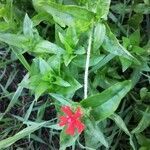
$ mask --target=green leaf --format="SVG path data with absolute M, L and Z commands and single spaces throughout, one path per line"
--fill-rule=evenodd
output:
M 123 130 L 126 134 L 130 136 L 130 133 L 126 126 L 124 122 L 120 116 L 116 114 L 113 114 L 113 115 L 109 117 L 113 120 L 114 120 L 118 127 Z
M 67 72 L 65 72 L 66 74 L 64 78 L 64 80 L 68 82 L 70 85 L 69 87 L 59 87 L 57 91 L 58 94 L 59 92 L 65 96 L 68 97 L 72 97 L 76 91 L 82 87 L 82 85 L 72 76 L 70 76 L 72 75 L 67 73 Z
M 119 115 L 115 114 L 114 114 L 109 117 L 113 120 L 114 120 L 118 127 L 122 130 L 129 136 L 130 140 L 130 145 L 132 146 L 133 150 L 136 150 L 134 143 L 132 139 L 132 136 L 127 128 L 125 123 Z
M 144 2 L 146 5 L 150 5 L 150 1 L 148 0 L 144 0 Z
M 23 65 L 29 72 L 30 70 L 30 65 L 29 64 L 23 55 L 23 54 L 20 53 L 20 49 L 16 48 L 13 48 L 12 46 L 12 50 L 13 52 Z
M 137 13 L 146 14 L 150 14 L 150 6 L 143 3 L 141 3 L 137 4 L 134 8 L 134 11 Z
M 139 29 L 141 24 L 142 23 L 144 18 L 143 15 L 144 14 L 135 13 L 137 14 L 135 14 L 129 19 L 128 23 L 131 27 L 135 29 Z
M 6 139 L 0 141 L 0 149 L 6 148 L 13 144 L 17 141 L 27 136 L 37 130 L 41 128 L 45 123 L 45 122 L 41 123 L 38 123 L 25 128 L 25 129 L 22 130 L 13 136 Z
M 85 54 L 86 52 L 85 48 L 81 46 L 76 49 L 78 50 L 75 50 L 74 54 L 81 55 Z
M 52 72 L 52 70 L 50 66 L 44 59 L 40 58 L 38 59 L 39 61 L 39 68 L 40 72 L 42 75 L 46 75 L 47 73 Z
M 31 134 L 30 137 L 32 139 L 35 141 L 40 142 L 38 143 L 46 144 L 46 141 L 45 143 L 43 139 L 39 137 L 34 134 Z M 23 149 L 22 148 L 22 150 L 23 150 Z
M 52 83 L 55 83 L 53 84 L 59 85 L 63 87 L 70 87 L 71 86 L 68 82 L 63 80 L 62 78 L 58 77 L 56 77 L 56 81 Z
M 140 134 L 136 134 L 136 139 L 137 137 L 138 142 L 141 146 L 145 146 L 143 147 L 149 148 L 150 144 L 150 138 L 146 138 L 144 135 Z M 149 149 L 145 149 L 147 150 Z
M 122 71 L 124 72 L 125 71 L 131 66 L 132 62 L 129 60 L 125 58 L 121 57 L 118 58 L 120 59 L 122 66 Z
M 79 136 L 78 134 L 77 134 L 73 136 L 68 135 L 65 133 L 65 129 L 64 128 L 61 132 L 60 137 L 60 150 L 66 150 L 66 148 L 71 146 L 75 144 L 75 142 Z
M 33 59 L 31 66 L 30 76 L 32 76 L 36 75 L 40 73 L 39 66 L 39 59 L 35 58 L 36 59 Z
M 43 53 L 56 54 L 60 55 L 64 53 L 66 51 L 57 45 L 46 40 L 42 40 L 38 42 L 35 46 L 33 52 L 38 53 Z
M 115 55 L 110 53 L 111 54 L 109 54 L 103 58 L 99 63 L 98 61 L 98 64 L 93 67 L 90 71 L 91 72 L 95 71 L 101 68 L 105 65 L 111 60 L 115 57 Z
M 141 67 L 138 67 L 134 69 L 131 75 L 130 79 L 132 82 L 132 88 L 137 84 L 140 79 L 141 75 L 142 77 L 141 72 Z
M 0 33 L 0 41 L 4 42 L 12 46 L 15 46 L 19 48 L 26 49 L 27 49 L 26 43 L 27 44 L 29 42 L 29 38 L 26 37 L 22 35 L 13 34 L 9 33 Z
M 143 116 L 138 125 L 132 132 L 133 133 L 140 133 L 144 131 L 144 130 L 150 126 L 150 120 L 148 115 L 146 114 L 144 115 Z M 145 112 L 146 113 L 150 113 L 150 107 L 148 107 Z
M 42 80 L 36 87 L 34 90 L 35 95 L 35 99 L 38 99 L 42 94 L 48 90 L 50 85 L 46 82 L 42 82 Z
M 140 42 L 140 30 L 139 29 L 137 30 L 129 36 L 130 44 L 134 46 L 139 46 Z
M 90 107 L 92 108 L 91 115 L 97 120 L 102 120 L 108 117 L 114 113 L 120 103 L 122 98 L 130 91 L 131 87 L 131 81 L 126 81 L 115 84 L 101 93 L 87 98 L 88 99 L 85 99 L 80 102 L 81 104 L 84 108 L 88 108 Z
M 1 20 L 0 25 L 0 31 L 3 32 L 5 31 L 6 33 L 6 29 L 7 31 L 10 27 L 10 25 L 4 21 L 2 22 Z
M 87 6 L 88 5 L 89 10 L 90 10 L 95 13 L 96 13 L 96 18 L 97 16 L 98 20 L 103 19 L 103 20 L 107 20 L 107 16 L 109 12 L 110 2 L 112 1 L 108 0 L 89 0 L 82 3 Z
M 39 106 L 36 118 L 37 123 L 38 122 L 42 121 L 43 118 L 47 107 L 49 107 L 51 105 L 48 100 L 45 102 L 45 103 Z
M 105 37 L 106 29 L 105 25 L 101 23 L 98 23 L 95 27 L 94 31 L 93 40 L 93 51 L 95 52 L 99 49 L 103 42 Z
M 33 3 L 35 7 L 38 11 L 43 11 L 53 16 L 54 21 L 61 25 L 62 27 L 69 26 L 76 26 L 79 31 L 83 31 L 87 30 L 90 24 L 92 23 L 95 16 L 94 13 L 91 12 L 84 8 L 78 6 L 72 5 L 63 5 L 55 3 L 50 1 L 38 0 L 33 0 Z
M 97 0 L 99 1 L 95 0 L 97 1 L 97 13 L 98 17 L 102 18 L 103 19 L 107 20 L 107 16 L 109 12 L 109 8 L 110 6 L 111 0 Z
M 75 51 L 73 51 L 77 44 L 79 39 L 78 38 L 76 31 L 76 29 L 72 27 L 68 27 L 66 30 L 66 34 L 63 34 L 59 32 L 59 38 L 61 42 L 65 47 L 66 51 L 68 54 L 71 54 Z
M 48 82 L 47 80 L 49 79 L 45 79 L 45 80 L 40 77 L 42 77 L 41 73 L 40 75 L 34 75 L 30 77 L 27 81 L 22 83 L 21 86 L 31 90 L 33 95 L 34 93 L 35 95 L 35 99 L 37 100 L 43 93 L 44 95 L 44 92 L 51 90 L 52 84 L 51 86 L 51 81 Z
M 140 89 L 140 97 L 143 101 L 144 97 L 145 99 L 148 94 L 148 89 L 145 87 L 144 87 Z
M 133 45 L 132 50 L 135 54 L 140 55 L 145 54 L 145 49 L 142 48 L 138 46 L 134 46 Z
M 111 6 L 111 10 L 116 13 L 119 14 L 123 15 L 124 14 L 126 13 L 130 13 L 131 9 L 132 8 L 128 7 L 123 3 L 116 3 L 116 4 Z
M 105 50 L 115 55 L 124 57 L 132 61 L 134 59 L 136 59 L 121 45 L 115 36 L 111 31 L 109 27 L 107 25 L 106 36 L 105 34 L 105 39 L 102 45 Z
M 26 122 L 29 118 L 32 111 L 34 105 L 37 100 L 38 99 L 34 99 L 30 105 L 30 106 L 27 111 L 24 117 L 24 122 Z
M 50 17 L 47 13 L 41 12 L 40 12 L 32 18 L 33 24 L 33 26 L 36 26 L 40 24 L 41 22 L 46 20 L 47 21 L 50 23 L 52 23 L 52 16 L 50 19 Z
M 84 55 L 80 55 L 82 56 L 79 56 L 75 58 L 74 58 L 72 62 L 77 66 L 83 68 L 85 67 L 86 60 L 86 56 Z M 93 55 L 90 59 L 90 63 L 89 66 L 92 67 L 90 66 L 95 66 L 96 65 L 104 59 L 105 55 L 102 54 L 98 56 L 97 55 Z
M 68 42 L 71 47 L 75 47 L 77 44 L 79 40 L 78 37 L 78 35 L 77 35 L 75 27 L 68 27 L 66 33 L 66 37 L 65 38 L 67 42 Z
M 32 21 L 26 13 L 23 24 L 23 31 L 24 35 L 28 37 L 33 38 L 33 25 Z
M 71 106 L 72 102 L 71 100 L 67 99 L 62 96 L 58 94 L 52 93 L 49 94 L 53 97 L 53 98 L 57 100 L 63 105 Z
M 65 66 L 68 66 L 72 60 L 77 56 L 72 54 L 67 54 L 67 53 L 63 55 L 64 62 Z
M 95 122 L 90 120 L 86 118 L 85 122 L 86 126 L 85 135 L 86 142 L 86 146 L 96 149 L 99 142 L 101 143 L 107 148 L 109 147 L 108 143 L 104 135 L 101 130 Z
M 69 43 L 68 42 L 65 38 L 60 32 L 59 34 L 59 38 L 61 42 L 65 47 L 66 51 L 68 54 L 72 54 L 73 50 Z
M 56 73 L 60 74 L 61 58 L 61 56 L 59 55 L 54 55 L 50 57 L 49 57 L 48 61 L 47 61 L 50 66 Z

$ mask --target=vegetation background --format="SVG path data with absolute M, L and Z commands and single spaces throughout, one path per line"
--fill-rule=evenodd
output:
M 70 149 L 87 149 L 92 150 L 96 149 L 125 150 L 133 149 L 142 150 L 150 150 L 150 65 L 150 0 L 50 0 L 0 0 L 0 149 L 13 150 L 51 150 L 64 149 L 70 145 Z M 94 128 L 90 127 L 89 132 L 85 131 L 80 137 L 67 139 L 63 133 L 59 134 L 61 129 L 57 124 L 57 115 L 60 111 L 60 106 L 65 104 L 69 101 L 80 102 L 84 97 L 83 87 L 85 78 L 84 74 L 86 59 L 86 50 L 90 47 L 89 43 L 92 32 L 91 40 L 92 44 L 89 68 L 88 85 L 88 96 L 92 96 L 105 90 L 106 91 L 104 97 L 98 96 L 99 100 L 103 98 L 109 100 L 99 111 L 103 114 L 100 117 L 95 113 L 95 118 L 103 120 L 98 123 L 94 124 Z M 119 95 L 119 100 L 111 94 L 113 88 L 115 93 Z M 69 6 L 74 4 L 74 8 Z M 106 109 L 103 112 L 102 108 Z

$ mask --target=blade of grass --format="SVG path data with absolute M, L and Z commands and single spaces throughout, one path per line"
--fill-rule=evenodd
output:
M 19 52 L 17 48 L 12 48 L 12 49 L 16 56 L 27 70 L 30 72 L 30 66 L 24 56 L 20 53 Z

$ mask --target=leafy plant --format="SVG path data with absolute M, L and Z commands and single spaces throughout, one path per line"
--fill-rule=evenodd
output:
M 7 67 L 12 64 L 22 64 L 21 69 L 21 74 L 11 75 L 6 84 L 0 84 L 1 92 L 0 104 L 4 98 L 9 100 L 0 115 L 0 119 L 2 131 L 0 145 L 0 149 L 9 148 L 20 148 L 18 139 L 29 143 L 24 146 L 28 149 L 38 149 L 44 145 L 48 149 L 57 149 L 64 150 L 68 147 L 72 147 L 72 149 L 88 149 L 92 150 L 97 149 L 149 149 L 149 114 L 149 71 L 150 71 L 149 64 L 149 35 L 144 32 L 146 29 L 149 34 L 149 11 L 150 6 L 148 1 L 135 1 L 125 0 L 123 4 L 119 1 L 113 0 L 48 0 L 17 1 L 5 0 L 0 2 L 0 45 L 2 60 L 0 62 L 2 70 L 1 81 L 6 80 L 4 75 Z M 22 75 L 22 81 L 17 82 L 18 87 L 15 93 L 9 91 L 15 78 Z M 16 128 L 11 128 L 12 123 L 7 123 L 8 120 L 16 122 Z M 14 110 L 19 110 L 20 113 L 14 113 Z M 142 24 L 142 22 L 146 22 L 146 26 Z M 60 137 L 58 141 L 56 139 Z

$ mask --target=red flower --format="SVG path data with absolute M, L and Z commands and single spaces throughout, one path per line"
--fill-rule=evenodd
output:
M 80 120 L 80 119 L 82 116 L 82 112 L 80 107 L 77 108 L 75 112 L 73 112 L 69 106 L 62 106 L 62 108 L 61 109 L 63 113 L 64 111 L 65 116 L 60 116 L 59 120 L 60 118 L 59 126 L 65 126 L 65 125 L 67 126 L 66 133 L 67 134 L 74 136 L 73 135 L 75 134 L 76 128 L 79 134 L 80 133 L 84 130 L 85 126 Z

